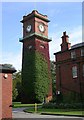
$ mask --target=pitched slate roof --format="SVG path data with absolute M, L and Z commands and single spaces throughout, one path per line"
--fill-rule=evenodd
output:
M 13 67 L 7 64 L 0 64 L 0 73 L 12 73 L 16 72 L 16 69 Z
M 72 46 L 71 45 L 71 49 L 80 47 L 84 46 L 84 42 L 76 44 Z

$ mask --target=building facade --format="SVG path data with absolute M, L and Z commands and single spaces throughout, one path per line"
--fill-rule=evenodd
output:
M 65 96 L 67 97 L 63 99 L 70 99 L 70 98 L 76 101 L 79 99 L 82 100 L 84 95 L 84 43 L 80 43 L 72 46 L 71 45 L 69 42 L 69 36 L 65 34 L 67 33 L 65 32 L 63 32 L 63 36 L 60 38 L 62 38 L 61 51 L 60 51 L 56 53 L 54 53 L 55 57 L 56 71 L 56 94 L 58 95 L 62 95 L 63 97 Z
M 52 98 L 52 83 L 50 73 L 50 65 L 49 48 L 49 42 L 51 41 L 48 37 L 48 23 L 49 21 L 47 16 L 41 14 L 37 12 L 39 11 L 34 10 L 34 11 L 26 16 L 23 16 L 23 20 L 21 21 L 23 24 L 23 38 L 19 41 L 23 43 L 23 50 L 22 54 L 23 58 L 22 59 L 22 89 L 23 87 L 22 93 L 23 91 L 22 98 L 22 103 L 34 103 L 38 101 L 37 98 L 37 97 L 41 98 L 43 94 L 45 94 L 46 91 L 42 90 L 47 86 L 44 85 L 48 83 L 46 83 L 46 79 L 48 76 L 49 85 L 47 97 L 44 95 L 45 96 L 47 101 L 51 100 Z M 36 85 L 38 82 L 37 83 L 38 79 L 39 81 L 39 85 Z M 46 73 L 47 71 L 48 75 L 44 73 Z M 40 84 L 41 83 L 41 81 L 43 85 Z M 45 76 L 45 81 L 44 79 Z M 40 95 L 39 93 L 40 90 Z M 46 65 L 43 65 L 44 64 Z

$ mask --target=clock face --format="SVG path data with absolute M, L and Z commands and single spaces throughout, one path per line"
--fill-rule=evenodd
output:
M 41 23 L 39 26 L 39 30 L 42 32 L 44 32 L 44 30 L 45 30 L 43 25 Z
M 31 25 L 28 25 L 27 28 L 27 32 L 30 32 L 31 30 Z

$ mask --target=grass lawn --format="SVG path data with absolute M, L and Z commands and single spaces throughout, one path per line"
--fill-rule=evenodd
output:
M 13 108 L 17 108 L 24 107 L 34 107 L 36 105 L 34 104 L 21 104 L 21 102 L 13 102 Z M 38 106 L 42 106 L 42 104 L 38 104 Z
M 60 115 L 73 115 L 80 116 L 84 116 L 83 112 L 84 114 L 84 111 L 79 110 L 75 110 L 65 109 L 50 109 L 38 108 L 37 111 L 37 113 L 43 114 L 47 114 Z M 35 112 L 35 109 L 33 108 L 29 108 L 24 111 L 26 112 Z
M 59 115 L 71 115 L 80 116 L 84 116 L 84 111 L 75 109 L 50 109 L 38 107 L 36 112 L 40 114 L 46 114 Z M 35 111 L 35 104 L 21 104 L 21 102 L 13 102 L 14 108 L 26 107 L 28 108 L 24 111 L 26 112 L 30 112 L 34 113 Z M 42 104 L 38 104 L 37 106 L 42 106 Z

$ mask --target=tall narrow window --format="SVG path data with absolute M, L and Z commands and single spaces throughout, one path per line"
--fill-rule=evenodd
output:
M 71 58 L 74 59 L 76 58 L 76 54 L 75 51 L 72 51 L 71 54 Z
M 84 63 L 83 65 L 83 78 L 84 76 Z
M 72 74 L 73 78 L 76 78 L 77 76 L 77 66 L 73 66 L 72 69 Z
M 82 49 L 81 50 L 81 56 L 84 56 L 84 48 Z

